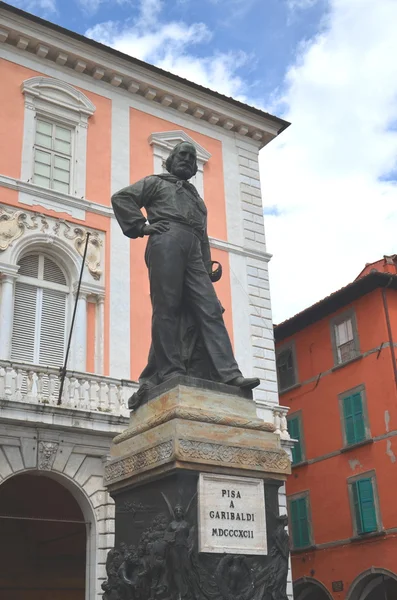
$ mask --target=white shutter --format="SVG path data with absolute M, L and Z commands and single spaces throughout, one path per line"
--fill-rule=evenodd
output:
M 65 344 L 66 303 L 67 296 L 64 292 L 44 288 L 42 291 L 42 307 L 40 329 L 39 364 L 49 366 L 62 366 L 64 358 Z
M 15 298 L 13 327 L 11 357 L 12 360 L 18 360 L 31 363 L 34 362 L 35 336 L 36 311 L 38 288 L 34 286 L 19 282 L 16 282 L 15 289 Z M 29 259 L 34 257 L 25 257 Z
M 18 262 L 19 266 L 18 275 L 28 276 L 37 279 L 38 275 L 39 267 L 39 255 L 28 255 L 24 257 Z
M 44 281 L 55 283 L 63 285 L 67 285 L 65 277 L 62 271 L 58 265 L 52 260 L 45 256 L 44 257 L 44 262 L 43 277 Z

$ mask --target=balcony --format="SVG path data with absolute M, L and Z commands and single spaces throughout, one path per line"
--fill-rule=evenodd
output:
M 39 405 L 56 406 L 75 410 L 88 411 L 95 413 L 105 413 L 117 417 L 129 417 L 128 399 L 137 388 L 137 383 L 132 381 L 116 379 L 105 376 L 67 370 L 60 404 L 58 404 L 60 381 L 59 369 L 52 367 L 47 367 L 14 361 L 0 360 L 0 401 L 13 401 Z

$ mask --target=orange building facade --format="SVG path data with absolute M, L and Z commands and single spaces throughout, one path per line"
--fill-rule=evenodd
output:
M 224 275 L 216 286 L 239 365 L 245 376 L 258 376 L 262 383 L 255 391 L 258 416 L 276 424 L 276 432 L 288 450 L 290 442 L 286 424 L 286 408 L 279 408 L 268 274 L 258 160 L 259 150 L 289 125 L 285 121 L 196 85 L 0 2 L 0 323 L 0 565 L 0 596 L 12 600 L 90 600 L 101 597 L 107 552 L 114 544 L 114 505 L 103 484 L 103 467 L 113 437 L 128 426 L 128 398 L 137 388 L 137 379 L 146 362 L 150 340 L 151 309 L 143 239 L 131 240 L 122 235 L 109 203 L 112 193 L 149 174 L 164 172 L 165 160 L 176 143 L 189 140 L 197 149 L 198 172 L 192 181 L 206 202 L 212 259 L 222 263 Z M 59 395 L 59 368 L 63 366 L 87 233 L 89 241 L 75 317 L 63 394 Z M 280 512 L 285 510 L 285 486 L 280 489 Z
M 287 500 L 289 508 L 292 550 L 292 569 L 295 600 L 391 600 L 397 597 L 397 513 L 395 500 L 397 467 L 397 389 L 396 349 L 397 331 L 397 292 L 396 257 L 385 257 L 380 261 L 366 266 L 354 282 L 274 328 L 275 334 L 280 403 L 289 407 L 288 422 L 291 437 L 298 440 L 293 451 L 293 470 L 287 482 Z

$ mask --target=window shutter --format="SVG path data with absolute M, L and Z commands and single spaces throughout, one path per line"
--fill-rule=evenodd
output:
M 294 417 L 287 420 L 289 434 L 290 434 L 291 438 L 299 440 L 294 445 L 292 449 L 292 462 L 297 463 L 301 462 L 303 457 L 302 454 L 301 436 L 300 427 L 300 421 L 299 417 Z
M 44 262 L 43 277 L 44 281 L 65 285 L 67 284 L 65 277 L 62 271 L 58 265 L 48 257 L 44 256 Z
M 352 483 L 353 505 L 357 531 L 359 534 L 363 532 L 362 521 L 361 509 L 357 482 Z
M 11 359 L 30 363 L 34 363 L 35 334 L 36 314 L 37 297 L 38 291 L 37 287 L 16 281 L 15 290 L 14 315 L 13 324 Z
M 54 366 L 60 366 L 63 364 L 65 345 L 66 300 L 66 293 L 56 290 L 52 290 L 44 288 L 42 291 L 43 295 L 42 302 L 42 308 L 40 330 L 39 363 L 43 365 Z
M 39 255 L 28 255 L 24 257 L 19 261 L 19 266 L 18 275 L 29 276 L 27 277 L 37 278 L 39 269 Z
M 364 440 L 366 436 L 363 410 L 362 397 L 360 392 L 352 395 L 352 405 L 354 425 L 355 435 L 355 442 L 358 442 Z
M 300 548 L 310 545 L 309 525 L 308 520 L 307 501 L 306 497 L 294 500 L 291 502 L 292 524 L 293 544 L 295 548 Z
M 360 502 L 362 526 L 362 533 L 372 532 L 377 530 L 377 523 L 374 499 L 372 479 L 368 478 L 369 479 L 362 479 L 357 481 L 358 490 L 358 494 Z
M 343 399 L 343 406 L 344 420 L 346 440 L 347 444 L 353 444 L 355 441 L 355 434 L 353 412 L 353 405 L 352 396 L 348 396 Z

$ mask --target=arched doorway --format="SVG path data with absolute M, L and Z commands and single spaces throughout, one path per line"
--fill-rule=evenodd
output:
M 387 570 L 379 568 L 374 568 L 359 575 L 351 585 L 347 598 L 349 600 L 395 600 L 397 597 L 397 575 Z
M 0 600 L 85 600 L 86 561 L 86 526 L 83 514 L 75 498 L 63 485 L 40 472 L 16 475 L 5 481 L 0 487 Z
M 307 578 L 305 577 L 294 582 L 293 587 L 295 600 L 332 600 L 332 597 L 328 591 L 323 584 L 316 580 L 312 578 Z

